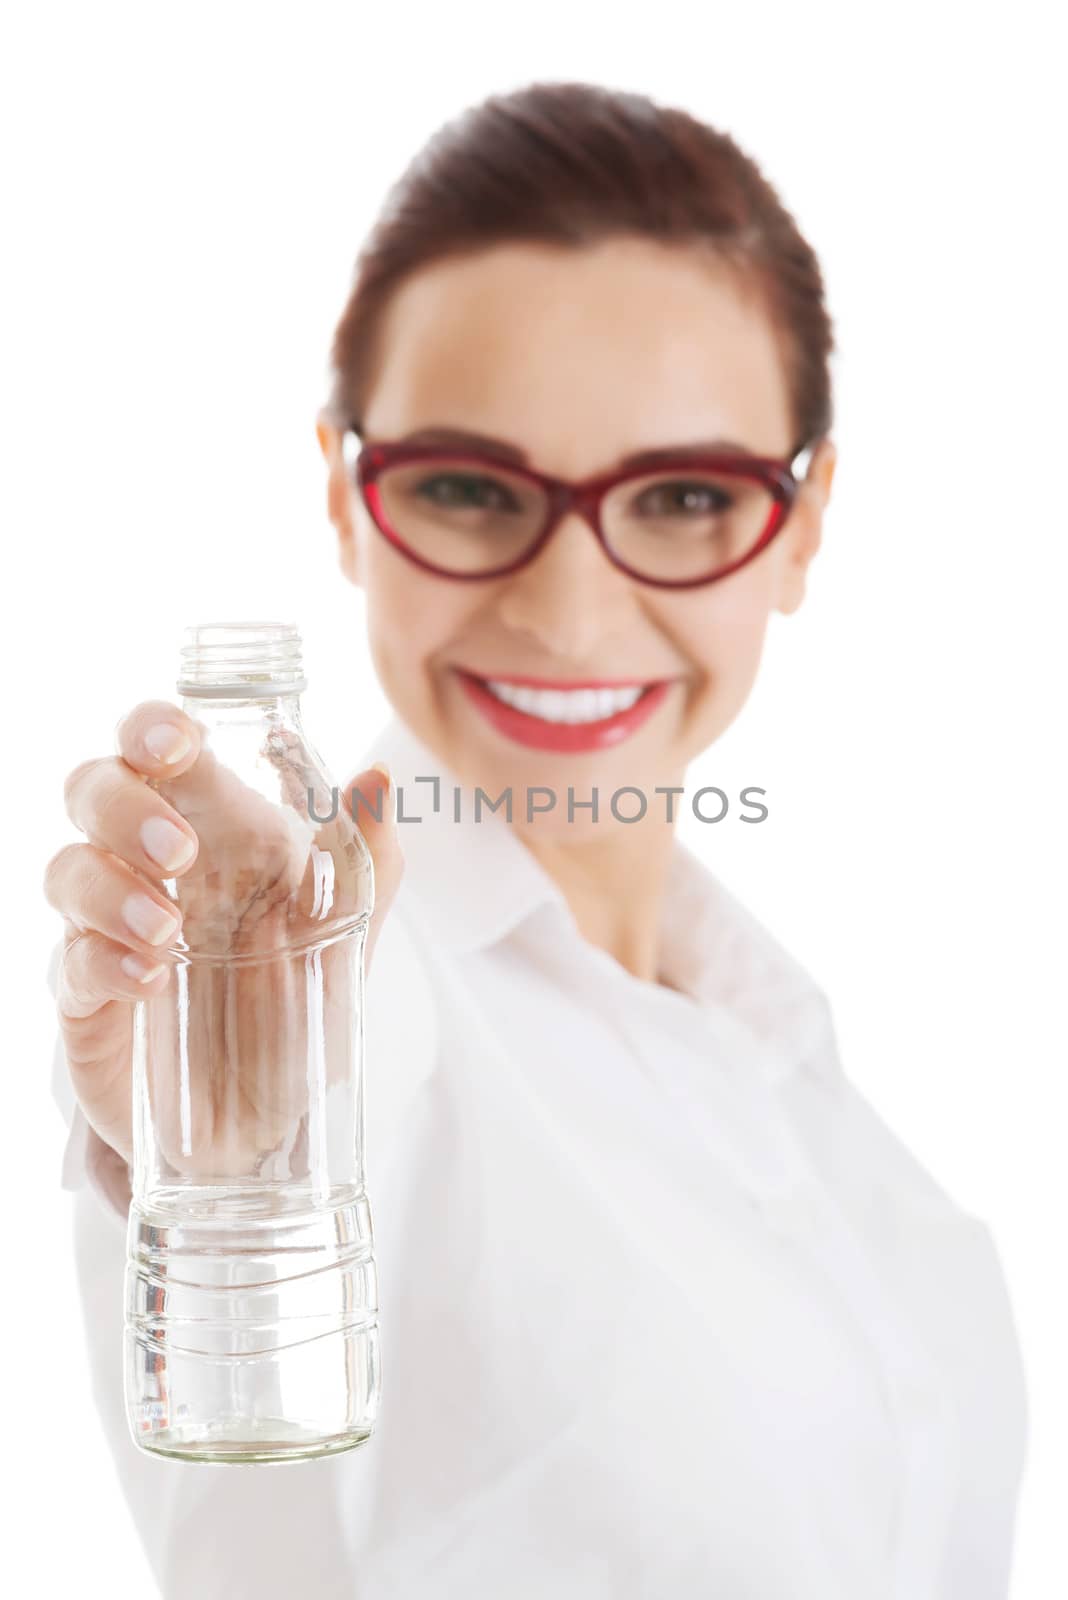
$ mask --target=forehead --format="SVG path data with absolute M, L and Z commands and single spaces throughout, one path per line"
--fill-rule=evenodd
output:
M 431 264 L 403 282 L 386 307 L 363 421 L 368 436 L 390 438 L 433 424 L 461 427 L 513 441 L 546 471 L 582 476 L 633 450 L 709 438 L 733 438 L 762 453 L 781 455 L 791 446 L 792 425 L 781 344 L 759 293 L 719 262 L 692 249 L 626 237 L 577 248 L 511 243 Z

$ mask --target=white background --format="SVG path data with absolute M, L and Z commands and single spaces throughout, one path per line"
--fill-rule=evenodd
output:
M 7 872 L 4 965 L 8 1103 L 4 1205 L 4 1437 L 19 1480 L 8 1570 L 24 1555 L 36 1594 L 154 1594 L 100 1434 L 81 1349 L 65 1193 L 57 1186 L 64 1129 L 47 1087 L 54 1026 L 43 974 L 60 926 L 39 887 L 46 858 L 72 835 L 62 810 L 62 774 L 85 756 L 110 750 L 116 720 L 143 696 L 169 693 L 183 625 L 230 614 L 288 616 L 304 626 L 309 666 L 308 728 L 342 777 L 387 713 L 367 663 L 360 596 L 337 571 L 312 424 L 325 389 L 325 354 L 358 244 L 387 186 L 438 123 L 485 94 L 542 77 L 587 79 L 672 100 L 731 132 L 762 164 L 822 256 L 837 327 L 838 479 L 809 599 L 796 618 L 775 620 L 762 680 L 739 725 L 692 770 L 691 781 L 768 789 L 768 823 L 688 830 L 718 872 L 812 969 L 832 997 L 846 1069 L 942 1184 L 995 1227 L 1020 1326 L 1031 1389 L 1031 1453 L 1020 1524 L 1014 1600 L 1068 1593 L 1065 1237 L 1063 835 L 1064 369 L 1061 67 L 1040 6 L 680 5 L 115 5 L 22 6 L 0 42 L 3 193 L 2 566 Z

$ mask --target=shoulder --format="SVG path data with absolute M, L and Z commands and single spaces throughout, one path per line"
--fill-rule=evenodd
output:
M 843 1065 L 832 1004 L 824 987 L 753 912 L 698 861 L 704 908 L 705 971 L 708 997 L 721 1004 L 762 1044 L 761 1060 L 791 1124 L 819 1169 L 867 1196 L 871 1205 L 911 1205 L 932 1215 L 970 1217 L 913 1152 Z
M 760 1043 L 767 1073 L 778 1084 L 800 1074 L 829 1081 L 841 1075 L 829 1002 L 824 990 L 811 973 L 749 908 L 687 847 L 679 847 L 673 895 L 687 908 L 686 937 L 694 967 L 692 986 L 701 1003 L 722 1007 Z

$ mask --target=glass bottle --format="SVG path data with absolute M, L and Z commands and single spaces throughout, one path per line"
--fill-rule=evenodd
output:
M 162 1455 L 199 1461 L 254 1462 L 301 1459 L 345 1450 L 369 1438 L 379 1399 L 377 1281 L 363 1159 L 363 953 L 373 898 L 373 864 L 368 848 L 302 727 L 299 696 L 304 686 L 298 630 L 283 623 L 221 623 L 188 629 L 178 686 L 182 709 L 201 727 L 202 749 L 187 774 L 154 785 L 198 833 L 199 852 L 192 866 L 163 888 L 182 913 L 167 987 L 135 1007 L 133 1074 L 134 1156 L 126 1277 L 125 1390 L 130 1431 L 139 1446 Z

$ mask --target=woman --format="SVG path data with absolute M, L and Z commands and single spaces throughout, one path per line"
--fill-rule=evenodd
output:
M 397 716 L 374 746 L 418 827 L 362 814 L 379 886 L 368 978 L 368 1151 L 382 1297 L 383 1407 L 371 1445 L 291 1472 L 236 1472 L 144 1459 L 125 1435 L 116 1357 L 128 1185 L 130 1005 L 167 981 L 153 954 L 173 929 L 158 881 L 194 857 L 194 831 L 144 780 L 183 773 L 197 760 L 197 728 L 174 705 L 147 703 L 120 725 L 118 756 L 80 766 L 68 785 L 69 813 L 88 838 L 51 861 L 46 890 L 68 928 L 58 979 L 57 1093 L 73 1088 L 65 1183 L 79 1190 L 77 1250 L 98 1393 L 124 1487 L 165 1595 L 702 1596 L 795 1600 L 989 1600 L 1006 1594 L 1026 1408 L 1012 1320 L 990 1235 L 919 1167 L 842 1074 L 824 995 L 677 839 L 688 765 L 733 722 L 753 685 L 769 615 L 800 606 L 834 476 L 828 318 L 815 255 L 754 164 L 724 135 L 636 95 L 551 83 L 490 100 L 443 129 L 400 180 L 366 246 L 334 343 L 334 391 L 318 425 L 343 573 L 364 591 L 374 663 Z M 474 791 L 513 802 L 474 821 Z

